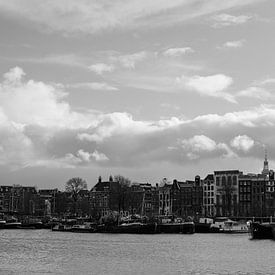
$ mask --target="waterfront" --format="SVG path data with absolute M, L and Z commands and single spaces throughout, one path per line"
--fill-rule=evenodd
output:
M 275 250 L 275 243 L 271 240 L 249 240 L 248 234 L 195 234 L 191 235 L 175 234 L 145 235 L 109 234 L 92 234 L 53 232 L 49 230 L 1 230 L 0 263 L 0 274 L 7 274 L 137 274 L 275 274 L 274 256 Z

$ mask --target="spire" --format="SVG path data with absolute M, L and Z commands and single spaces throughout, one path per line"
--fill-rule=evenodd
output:
M 268 176 L 269 174 L 269 166 L 267 156 L 267 150 L 265 147 L 265 155 L 264 164 L 262 172 L 263 175 Z

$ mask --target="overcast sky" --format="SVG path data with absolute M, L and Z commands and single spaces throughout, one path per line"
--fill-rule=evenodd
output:
M 275 159 L 275 56 L 274 52 L 275 46 L 275 1 L 267 0 L 116 0 L 40 0 L 0 0 L 0 184 L 18 184 L 49 188 L 57 187 L 63 190 L 65 182 L 71 177 L 78 176 L 87 180 L 89 189 L 95 184 L 99 175 L 108 180 L 109 175 L 121 174 L 128 177 L 133 181 L 156 183 L 164 177 L 181 180 L 192 179 L 198 174 L 203 178 L 209 173 L 221 169 L 239 169 L 245 172 L 261 172 L 265 147 L 267 148 L 271 169 Z

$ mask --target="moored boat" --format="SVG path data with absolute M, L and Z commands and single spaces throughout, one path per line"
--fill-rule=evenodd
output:
M 0 229 L 4 229 L 5 227 L 6 221 L 4 220 L 0 220 Z
M 87 223 L 83 224 L 77 224 L 72 226 L 71 230 L 72 232 L 87 233 L 95 233 L 96 231 L 96 225 Z
M 210 230 L 211 226 L 213 223 L 213 219 L 207 218 L 200 218 L 198 222 L 195 222 L 195 232 L 198 233 L 208 233 L 212 232 Z
M 67 232 L 71 232 L 72 230 L 72 225 L 62 224 L 57 224 L 52 227 L 52 231 L 56 231 Z
M 176 233 L 191 234 L 195 233 L 195 226 L 194 222 L 181 222 L 179 223 L 168 223 L 158 224 L 157 228 L 157 232 L 160 233 Z
M 21 222 L 15 221 L 6 221 L 6 223 L 4 225 L 4 229 L 20 229 L 21 225 L 22 225 Z
M 249 232 L 249 228 L 246 222 L 240 221 L 242 222 L 232 221 L 234 220 L 229 220 L 224 222 L 224 225 L 222 229 L 222 233 L 247 233 Z
M 114 227 L 113 229 L 113 233 L 119 233 L 136 234 L 152 234 L 156 233 L 157 228 L 157 224 L 155 223 L 146 223 L 138 222 L 135 222 L 131 223 L 124 223 Z
M 251 222 L 250 225 L 250 231 L 252 239 L 275 239 L 275 223 L 267 223 Z

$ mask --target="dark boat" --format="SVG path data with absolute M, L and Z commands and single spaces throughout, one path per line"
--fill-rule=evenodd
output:
M 4 229 L 5 227 L 6 221 L 4 220 L 0 220 L 0 229 Z
M 157 224 L 155 223 L 145 223 L 137 222 L 134 222 L 130 223 L 123 223 L 119 225 L 101 225 L 97 226 L 97 228 L 96 232 L 101 233 L 111 233 L 130 234 L 152 234 L 157 233 Z
M 114 232 L 112 233 L 118 233 L 135 234 L 152 234 L 156 233 L 157 226 L 156 223 L 147 223 L 149 224 L 138 222 L 135 222 L 131 223 L 127 223 L 121 224 L 115 227 L 114 228 Z
M 43 225 L 42 221 L 41 220 L 37 218 L 28 217 L 23 220 L 22 219 L 22 223 L 20 227 L 20 228 L 25 229 L 40 229 L 44 228 Z
M 71 232 L 86 233 L 95 233 L 96 231 L 96 225 L 94 224 L 90 224 L 86 223 L 88 224 L 81 224 L 73 225 L 71 229 Z
M 22 222 L 14 221 L 7 221 L 4 226 L 4 229 L 20 229 L 22 224 L 20 223 Z
M 275 239 L 275 223 L 266 223 L 252 222 L 250 225 L 250 232 L 253 240 L 254 239 Z
M 22 223 L 20 227 L 18 228 L 23 229 L 40 229 L 44 228 L 43 224 L 40 220 L 40 222 L 36 222 Z
M 195 233 L 195 226 L 194 222 L 183 222 L 179 223 L 168 223 L 158 224 L 157 229 L 157 233 L 176 233 L 191 234 Z
M 211 233 L 210 226 L 212 225 L 209 223 L 195 223 L 195 232 L 198 233 Z

